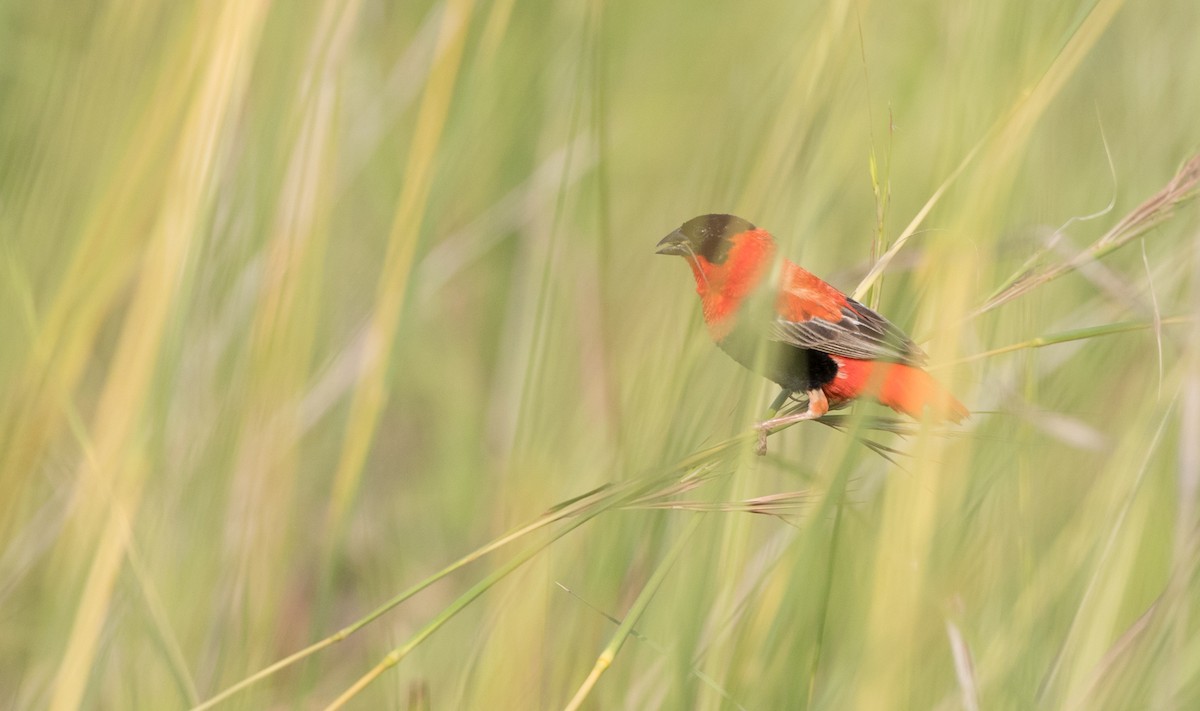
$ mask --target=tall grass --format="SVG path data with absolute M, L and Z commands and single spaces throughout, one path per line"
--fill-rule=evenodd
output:
M 7 708 L 806 708 L 1189 708 L 1200 706 L 1200 322 L 1199 140 L 1200 6 L 1186 0 L 981 3 L 385 3 L 362 0 L 300 4 L 232 1 L 213 3 L 0 4 L 0 707 Z M 750 428 L 775 393 L 707 343 L 685 267 L 652 254 L 654 242 L 690 216 L 732 210 L 775 232 L 789 257 L 875 304 L 925 345 L 941 378 L 976 412 L 953 431 L 900 421 L 871 404 L 772 434 L 768 457 L 754 457 Z

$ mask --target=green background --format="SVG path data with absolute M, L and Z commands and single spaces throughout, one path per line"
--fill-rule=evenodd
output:
M 1200 706 L 1197 513 L 1200 462 L 1200 213 L 1185 184 L 1118 248 L 1087 251 L 1195 156 L 1200 112 L 1200 5 L 1191 0 L 1066 2 L 381 2 L 377 0 L 0 3 L 0 706 L 7 708 L 188 708 L 347 625 L 461 557 L 533 520 L 546 524 L 447 574 L 354 634 L 231 696 L 220 708 L 323 708 L 399 647 L 405 656 L 348 697 L 351 708 L 562 709 L 575 695 L 630 609 L 644 612 L 584 707 L 695 709 L 1191 708 Z M 924 345 L 944 382 L 976 413 L 963 428 L 909 428 L 908 437 L 856 429 L 892 413 L 864 403 L 843 432 L 809 422 L 774 436 L 763 460 L 739 444 L 694 459 L 700 474 L 676 463 L 748 430 L 774 392 L 710 345 L 685 265 L 653 254 L 654 243 L 686 218 L 733 211 L 776 233 L 784 254 L 851 293 L 883 250 L 910 234 L 867 299 Z M 1065 264 L 1080 253 L 1079 267 L 979 316 L 974 311 L 1021 269 Z M 554 505 L 609 483 L 556 521 L 537 518 Z M 454 602 L 493 572 L 496 582 L 460 612 Z M 857 441 L 863 437 L 901 451 L 887 459 Z M 540 552 L 511 573 L 502 566 L 541 545 Z

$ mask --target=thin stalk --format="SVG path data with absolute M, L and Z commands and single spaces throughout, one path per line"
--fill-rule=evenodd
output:
M 1127 332 L 1155 328 L 1164 325 L 1191 323 L 1194 319 L 1190 316 L 1176 316 L 1156 321 L 1127 321 L 1090 327 L 1042 336 L 969 356 L 956 360 L 930 367 L 931 370 L 967 363 L 1021 350 L 1038 348 L 1058 344 Z
M 590 506 L 599 506 L 605 499 L 593 500 L 594 495 L 610 490 L 602 487 L 580 497 L 576 497 L 563 505 L 559 505 L 530 522 L 504 535 L 469 553 L 388 600 L 364 617 L 331 635 L 282 659 L 237 683 L 192 709 L 192 711 L 202 711 L 213 707 L 252 685 L 346 638 L 436 582 L 492 552 L 539 529 L 563 519 L 579 514 Z M 608 496 L 613 498 L 630 487 L 619 488 Z
M 1083 250 L 1071 260 L 1034 269 L 1032 264 L 1038 255 L 1028 261 L 979 307 L 970 316 L 978 316 L 1077 269 L 1082 265 L 1105 257 L 1169 218 L 1177 207 L 1195 198 L 1200 192 L 1200 154 L 1190 158 L 1162 189 L 1147 199 L 1110 229 L 1106 234 Z
M 583 515 L 580 519 L 549 540 L 555 540 L 581 523 L 609 510 L 621 507 L 652 492 L 666 481 L 677 478 L 673 475 L 598 487 L 587 493 L 558 504 L 537 518 L 471 552 L 386 601 L 370 613 L 333 634 L 278 661 L 229 687 L 190 711 L 203 711 L 219 704 L 241 691 L 343 640 L 433 584 L 467 565 L 504 546 L 549 525 L 568 518 Z M 690 477 L 694 472 L 689 470 L 684 478 Z
M 690 520 L 682 533 L 645 585 L 607 646 L 597 659 L 593 669 L 567 705 L 564 711 L 577 711 L 592 690 L 602 674 L 610 667 L 617 654 L 634 629 L 635 624 L 644 612 L 671 568 L 684 549 L 688 541 L 697 528 L 701 520 L 701 516 L 695 516 Z
M 453 602 L 403 645 L 392 650 L 373 668 L 326 707 L 326 711 L 334 711 L 341 708 L 385 672 L 396 665 L 421 643 L 485 592 L 550 545 L 578 527 L 607 510 L 602 508 L 576 519 L 545 541 L 526 550 L 482 580 Z
M 388 364 L 404 307 L 421 225 L 425 214 L 440 142 L 457 79 L 474 0 L 452 0 L 444 13 L 435 54 L 438 58 L 431 69 L 418 112 L 404 175 L 376 293 L 375 303 L 368 330 L 372 357 L 352 395 L 342 448 L 330 493 L 326 516 L 327 564 L 343 531 L 347 514 L 358 491 L 363 467 L 372 444 L 387 397 L 386 381 Z
M 690 668 L 691 674 L 701 681 L 727 701 L 743 711 L 745 711 L 744 707 L 734 699 L 732 695 L 712 677 L 706 673 L 696 664 L 692 664 Z M 618 627 L 622 624 L 622 620 L 599 608 L 560 582 L 556 581 L 556 585 L 584 605 Z M 654 651 L 664 656 L 668 654 L 668 649 L 634 628 L 630 631 L 631 635 Z
M 1004 123 L 1003 119 L 982 138 L 971 149 L 954 170 L 938 187 L 891 246 L 875 263 L 854 291 L 853 297 L 858 300 L 865 299 L 867 293 L 888 267 L 896 255 L 916 232 L 918 228 L 949 188 L 960 176 Z
M 839 485 L 837 495 L 838 501 L 831 535 L 829 553 L 826 569 L 825 585 L 822 595 L 812 662 L 810 666 L 806 708 L 811 708 L 816 688 L 817 675 L 820 665 L 824 643 L 825 631 L 838 552 L 838 546 L 844 509 L 844 497 L 846 480 L 846 476 L 839 476 Z
M 1051 63 L 1028 90 L 1022 94 L 1009 110 L 995 122 L 933 194 L 884 255 L 874 265 L 853 293 L 854 299 L 863 300 L 869 289 L 882 275 L 893 259 L 949 188 L 983 149 L 1012 151 L 1017 144 L 1017 132 L 1025 132 L 1044 111 L 1098 40 L 1123 4 L 1123 0 L 1098 0 L 1069 33 L 1064 45 Z

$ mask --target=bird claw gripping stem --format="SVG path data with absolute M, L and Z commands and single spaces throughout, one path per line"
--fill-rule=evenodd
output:
M 770 418 L 756 424 L 755 428 L 758 433 L 758 438 L 755 451 L 758 456 L 765 456 L 767 449 L 767 436 L 773 430 L 802 421 L 820 419 L 830 410 L 829 400 L 822 389 L 814 389 L 807 392 L 808 404 L 807 410 L 801 413 Z

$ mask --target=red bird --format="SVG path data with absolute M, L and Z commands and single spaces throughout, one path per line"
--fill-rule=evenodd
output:
M 922 369 L 928 356 L 898 328 L 883 317 L 790 261 L 782 260 L 778 283 L 768 274 L 775 260 L 776 247 L 772 235 L 741 218 L 726 214 L 708 214 L 691 219 L 659 242 L 656 253 L 684 256 L 692 270 L 703 307 L 703 316 L 713 340 L 735 360 L 783 387 L 777 406 L 793 393 L 807 394 L 808 411 L 759 423 L 760 451 L 765 451 L 765 433 L 783 425 L 823 416 L 829 409 L 865 395 L 918 420 L 927 412 L 937 419 L 957 422 L 970 415 L 966 408 Z M 777 284 L 778 293 L 762 294 Z

